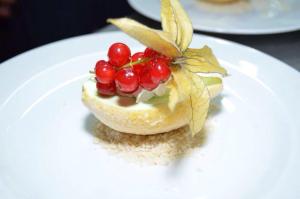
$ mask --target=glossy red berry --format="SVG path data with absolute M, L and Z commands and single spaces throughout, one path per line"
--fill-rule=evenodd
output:
M 172 59 L 171 57 L 167 57 L 167 56 L 161 54 L 159 57 L 159 59 L 163 59 L 168 65 L 171 63 Z
M 97 86 L 98 93 L 102 95 L 111 96 L 115 94 L 116 93 L 116 89 L 115 82 L 112 82 L 108 84 L 103 84 L 99 82 L 98 81 L 96 86 Z
M 153 63 L 149 63 L 151 64 L 150 68 L 150 72 L 151 76 L 153 82 L 157 83 L 167 81 L 169 79 L 171 72 L 170 68 L 169 67 L 168 62 L 167 62 L 163 59 L 158 58 L 154 60 Z
M 123 92 L 118 89 L 116 90 L 118 91 L 116 91 L 119 96 L 132 97 L 136 97 L 141 91 L 142 87 L 138 87 L 134 92 L 128 93 Z
M 113 43 L 115 44 L 111 45 L 108 51 L 108 53 L 109 63 L 113 65 L 113 66 L 120 67 L 128 63 L 129 62 L 131 53 L 129 47 L 126 45 L 122 43 Z
M 150 71 L 150 67 L 148 66 L 146 66 L 146 68 L 145 66 L 141 72 L 140 77 L 140 83 L 141 87 L 142 87 L 147 90 L 150 91 L 151 91 L 156 88 L 159 84 L 159 82 L 154 82 L 152 79 Z
M 160 55 L 160 53 L 152 49 L 147 47 L 144 52 L 144 56 L 149 58 L 153 58 Z
M 138 64 L 134 64 L 133 67 L 133 71 L 138 75 L 140 75 L 142 70 L 146 65 L 146 63 L 140 63 Z M 144 55 L 144 53 L 142 52 L 138 52 L 136 53 L 132 56 L 131 61 L 134 62 L 142 60 L 145 58 Z
M 139 85 L 139 78 L 137 74 L 131 69 L 133 68 L 126 68 L 119 70 L 116 74 L 115 78 L 115 82 L 117 87 L 121 92 L 130 93 L 134 92 L 138 87 Z
M 95 73 L 97 81 L 103 84 L 108 84 L 114 81 L 115 74 L 116 72 L 113 66 L 107 62 L 103 60 L 101 60 L 97 62 L 95 68 Z
M 140 60 L 144 59 L 144 53 L 142 52 L 138 52 L 134 54 L 133 54 L 131 58 L 132 62 L 140 61 Z

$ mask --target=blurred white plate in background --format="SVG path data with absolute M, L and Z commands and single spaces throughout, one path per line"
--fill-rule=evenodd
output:
M 191 18 L 195 29 L 201 31 L 213 32 L 227 34 L 270 34 L 294 31 L 300 29 L 300 0 L 241 0 L 237 3 L 225 4 L 214 4 L 199 0 L 181 0 L 181 2 Z M 142 14 L 154 20 L 160 21 L 160 0 L 128 0 L 129 4 L 136 10 Z
M 96 144 L 91 133 L 95 120 L 81 101 L 81 88 L 83 83 L 89 76 L 88 72 L 98 59 L 105 59 L 108 47 L 115 42 L 125 42 L 134 52 L 145 48 L 121 32 L 82 36 L 57 42 L 24 53 L 0 65 L 0 199 L 65 199 L 69 198 L 76 199 L 188 199 L 283 199 L 300 199 L 300 158 L 300 106 L 299 102 L 300 74 L 285 64 L 269 56 L 251 48 L 216 38 L 199 35 L 193 37 L 192 47 L 200 47 L 205 44 L 211 47 L 223 66 L 227 68 L 230 75 L 224 81 L 224 91 L 220 97 L 219 110 L 211 118 L 215 126 L 208 131 L 206 143 L 188 157 L 167 166 L 157 165 L 152 166 L 130 163 L 116 155 L 111 154 L 100 144 Z

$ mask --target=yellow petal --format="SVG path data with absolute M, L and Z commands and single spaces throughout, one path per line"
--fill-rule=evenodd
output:
M 179 47 L 182 53 L 183 52 L 188 48 L 192 39 L 193 33 L 193 29 L 192 24 L 189 17 L 178 0 L 161 0 L 161 9 L 162 27 L 164 31 L 171 34 L 171 37 L 176 43 Z
M 191 90 L 191 81 L 187 75 L 186 73 L 190 73 L 184 69 L 178 66 L 173 66 L 172 69 L 172 76 L 176 84 L 177 90 L 178 88 L 179 101 L 183 101 L 189 98 Z
M 168 104 L 169 108 L 173 111 L 176 106 L 176 104 L 190 98 L 191 91 L 193 86 L 192 83 L 193 83 L 190 79 L 190 74 L 185 74 L 190 72 L 187 71 L 175 69 L 171 69 L 173 70 L 173 78 L 167 85 L 167 87 L 169 91 L 169 99 Z M 222 79 L 217 77 L 199 77 L 202 79 L 203 83 L 206 87 L 209 95 L 210 100 L 211 99 L 215 97 L 222 91 L 223 87 L 222 83 Z M 177 82 L 174 82 L 176 78 Z M 177 71 L 182 71 L 180 72 Z
M 198 133 L 200 132 L 203 127 L 206 120 L 210 102 L 210 98 L 208 90 L 201 77 L 196 74 L 190 73 L 188 73 L 190 78 L 192 82 L 192 87 L 190 95 L 191 113 L 191 119 L 189 125 L 193 136 Z
M 146 46 L 151 48 L 167 56 L 172 57 L 177 57 L 181 55 L 181 53 L 176 44 L 171 40 L 170 35 L 164 32 L 158 30 L 152 29 L 140 23 L 128 18 L 120 18 L 118 19 L 110 19 L 106 20 L 110 23 L 111 23 L 119 28 L 130 36 L 134 38 Z
M 174 110 L 176 106 L 179 101 L 178 90 L 175 82 L 173 81 L 175 80 L 171 80 L 171 82 L 170 80 L 167 86 L 169 90 L 169 94 L 168 105 L 169 109 L 172 111 Z
M 177 24 L 175 19 L 173 9 L 170 0 L 161 0 L 161 15 L 162 27 L 164 31 L 170 34 L 173 41 L 175 42 L 177 38 Z
M 207 87 L 208 86 L 219 84 L 223 84 L 222 83 L 223 80 L 221 78 L 217 77 L 201 77 Z
M 194 49 L 190 48 L 185 51 L 184 54 L 184 58 L 181 59 L 183 60 L 178 60 L 183 64 L 186 69 L 192 72 L 199 73 L 218 73 L 223 75 L 227 75 L 227 71 L 222 67 L 220 65 L 210 48 L 206 46 L 202 47 L 204 48 L 198 49 Z
M 211 99 L 217 96 L 223 89 L 222 79 L 217 77 L 201 77 L 204 83 L 207 87 L 209 93 L 210 99 Z

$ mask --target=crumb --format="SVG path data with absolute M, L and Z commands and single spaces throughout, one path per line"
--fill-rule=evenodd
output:
M 119 132 L 110 128 L 107 126 L 99 122 L 96 126 L 94 132 L 96 139 L 95 143 L 100 144 L 109 152 L 119 156 L 128 161 L 133 162 L 137 162 L 142 164 L 161 165 L 166 165 L 191 153 L 194 149 L 198 148 L 204 144 L 206 139 L 206 132 L 207 131 L 203 130 L 192 138 L 188 125 L 184 127 L 168 132 L 159 134 L 151 135 L 138 135 Z

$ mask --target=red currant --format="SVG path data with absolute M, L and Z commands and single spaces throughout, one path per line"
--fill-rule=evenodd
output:
M 169 79 L 171 72 L 171 71 L 168 64 L 164 59 L 158 58 L 153 61 L 155 63 L 150 63 L 150 72 L 152 80 L 152 81 L 157 83 L 167 81 Z
M 123 92 L 128 93 L 134 92 L 138 87 L 139 85 L 139 80 L 138 75 L 131 69 L 133 68 L 126 68 L 119 70 L 116 74 L 115 78 L 115 82 L 118 89 Z
M 160 53 L 152 49 L 147 47 L 144 52 L 144 56 L 149 58 L 153 58 L 159 55 L 160 55 Z
M 154 82 L 152 79 L 150 71 L 150 67 L 148 66 L 146 66 L 146 68 L 145 66 L 141 72 L 140 77 L 140 85 L 145 89 L 149 91 L 153 90 L 154 89 L 158 86 L 159 82 Z
M 114 67 L 110 64 L 107 62 L 103 60 L 101 60 L 97 62 L 95 68 L 95 73 L 97 81 L 103 84 L 108 84 L 114 81 L 115 71 Z
M 130 57 L 131 53 L 129 47 L 126 45 L 122 43 L 113 43 L 115 44 L 111 45 L 108 51 L 108 53 L 109 63 L 113 65 L 113 66 L 120 67 L 124 65 L 129 62 Z
M 112 83 L 104 84 L 99 82 L 98 81 L 96 85 L 97 87 L 98 93 L 102 95 L 112 96 L 113 95 L 116 93 L 116 89 L 115 82 L 110 82 Z
M 171 63 L 172 59 L 171 57 L 168 57 L 164 55 L 160 55 L 159 58 L 164 60 L 168 65 Z
M 123 92 L 118 89 L 117 88 L 117 93 L 119 96 L 132 97 L 136 97 L 141 91 L 142 87 L 138 87 L 134 92 L 128 93 Z
M 133 71 L 138 75 L 140 75 L 141 72 L 144 67 L 145 67 L 146 63 L 141 63 L 137 64 L 134 64 L 133 67 Z M 131 59 L 133 61 L 131 62 L 142 61 L 140 60 L 144 59 L 144 53 L 142 52 L 138 52 L 134 54 Z

